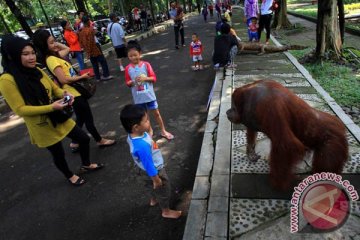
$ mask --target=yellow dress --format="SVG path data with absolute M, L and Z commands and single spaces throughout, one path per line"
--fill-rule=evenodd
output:
M 57 124 L 55 128 L 47 115 L 47 113 L 54 111 L 51 104 L 47 105 L 37 106 L 26 105 L 22 96 L 12 75 L 6 73 L 0 76 L 0 91 L 12 110 L 19 116 L 23 118 L 30 136 L 31 143 L 43 148 L 53 145 L 66 137 L 76 124 L 72 119 L 68 119 L 66 122 Z M 43 71 L 39 69 L 43 75 L 41 81 L 48 93 L 50 99 L 54 98 L 59 99 L 63 97 L 64 90 L 58 87 Z
M 75 73 L 70 63 L 60 58 L 53 56 L 48 56 L 46 60 L 46 64 L 51 72 L 55 75 L 54 72 L 55 68 L 59 67 L 59 65 L 62 69 L 65 75 L 65 76 L 70 77 L 74 76 Z M 73 87 L 67 84 L 65 84 L 62 86 L 62 90 L 63 89 L 70 93 L 75 97 L 82 95 Z

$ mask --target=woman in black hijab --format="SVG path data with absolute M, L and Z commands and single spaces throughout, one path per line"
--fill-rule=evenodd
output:
M 28 129 L 31 142 L 41 148 L 47 148 L 52 155 L 55 165 L 65 176 L 72 185 L 79 186 L 85 183 L 86 181 L 69 170 L 65 157 L 64 150 L 61 142 L 66 136 L 79 142 L 82 165 L 81 170 L 85 172 L 101 169 L 103 165 L 90 162 L 89 153 L 89 138 L 75 123 L 71 118 L 59 122 L 59 119 L 55 113 L 62 110 L 73 102 L 73 96 L 60 88 L 41 70 L 36 67 L 36 57 L 34 49 L 30 42 L 19 37 L 10 35 L 3 38 L 1 47 L 2 65 L 4 69 L 4 73 L 0 76 L 0 91 L 12 110 L 18 115 L 23 118 Z M 71 99 L 68 103 L 64 103 L 65 96 Z

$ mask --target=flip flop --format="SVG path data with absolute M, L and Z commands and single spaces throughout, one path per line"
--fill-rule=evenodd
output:
M 100 148 L 111 146 L 115 144 L 117 142 L 114 140 L 108 139 L 107 138 L 103 144 L 98 144 L 96 145 Z
M 97 163 L 97 166 L 92 168 L 87 166 L 82 166 L 80 169 L 80 173 L 87 173 L 96 171 L 102 169 L 104 166 L 104 164 Z
M 167 133 L 169 134 L 164 135 L 166 134 L 161 134 L 162 137 L 168 139 L 166 140 L 170 140 L 174 139 L 174 137 L 171 133 Z
M 80 177 L 79 177 L 76 182 L 73 183 L 72 181 L 68 180 L 71 185 L 76 186 L 80 186 L 86 183 L 86 180 Z

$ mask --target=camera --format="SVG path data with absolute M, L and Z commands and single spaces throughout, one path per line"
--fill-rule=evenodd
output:
M 65 96 L 63 100 L 63 104 L 69 103 L 68 102 L 72 99 L 71 98 L 70 96 Z

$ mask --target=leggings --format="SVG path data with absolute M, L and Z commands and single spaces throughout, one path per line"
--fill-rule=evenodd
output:
M 83 167 L 84 166 L 90 166 L 89 145 L 90 139 L 86 133 L 79 127 L 75 125 L 75 126 L 70 132 L 67 136 L 73 140 L 77 141 L 79 144 L 79 151 Z M 74 174 L 70 170 L 66 161 L 64 149 L 61 141 L 60 141 L 55 144 L 48 147 L 47 148 L 50 152 L 53 158 L 54 163 L 57 168 L 62 172 L 67 179 L 71 178 Z
M 270 38 L 270 27 L 272 16 L 272 14 L 267 14 L 263 15 L 260 15 L 259 25 L 258 32 L 258 38 L 260 41 L 261 37 L 261 33 L 265 26 L 266 32 L 266 40 L 267 42 Z
M 78 127 L 82 128 L 83 124 L 85 123 L 86 128 L 93 137 L 94 138 L 96 142 L 100 142 L 102 138 L 98 132 L 94 124 L 94 121 L 91 109 L 87 100 L 83 97 L 79 96 L 80 97 L 76 97 L 73 105 L 75 114 L 76 114 L 76 122 Z M 75 143 L 74 140 L 73 143 Z

